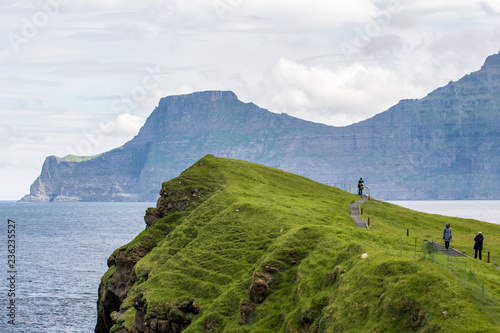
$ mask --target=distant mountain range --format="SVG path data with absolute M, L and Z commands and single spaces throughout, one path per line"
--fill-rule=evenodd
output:
M 151 201 L 157 198 L 161 183 L 178 175 L 188 166 L 206 154 L 250 161 L 299 174 L 321 182 L 356 183 L 361 176 L 371 190 L 371 195 L 380 199 L 500 199 L 500 53 L 488 57 L 481 69 L 432 92 L 422 99 L 403 100 L 388 110 L 362 122 L 343 127 L 334 127 L 302 120 L 285 114 L 276 114 L 252 104 L 239 101 L 234 93 L 227 91 L 208 91 L 162 98 L 137 135 L 123 146 L 90 158 L 61 158 L 52 155 L 46 158 L 40 175 L 31 186 L 29 195 L 23 196 L 22 201 Z

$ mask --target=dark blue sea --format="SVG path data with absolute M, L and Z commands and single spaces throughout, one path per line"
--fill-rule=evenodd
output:
M 147 208 L 156 205 L 154 203 L 31 203 L 0 202 L 1 233 L 0 250 L 0 277 L 2 282 L 0 288 L 1 309 L 0 314 L 0 332 L 93 332 L 97 317 L 96 302 L 100 279 L 107 269 L 107 259 L 115 249 L 131 241 L 145 226 L 143 217 Z M 15 253 L 9 253 L 8 234 L 13 240 L 15 234 Z M 15 305 L 15 325 L 9 324 L 12 307 L 12 299 Z M 15 264 L 9 261 L 8 255 L 15 255 Z

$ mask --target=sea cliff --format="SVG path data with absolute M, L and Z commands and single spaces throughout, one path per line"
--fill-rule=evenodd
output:
M 233 92 L 225 91 L 208 91 L 163 98 L 135 137 L 123 146 L 96 156 L 77 160 L 52 156 L 47 157 L 41 172 L 22 201 L 145 201 L 158 199 L 157 184 L 176 176 L 186 167 L 206 154 L 230 158 L 242 159 L 296 173 L 321 182 L 334 183 L 354 183 L 362 176 L 375 197 L 383 199 L 496 199 L 500 197 L 500 131 L 500 53 L 487 58 L 481 69 L 432 92 L 422 99 L 403 100 L 388 110 L 361 122 L 343 127 L 328 126 L 298 119 L 285 114 L 276 114 L 250 103 L 242 103 Z
M 128 333 L 205 332 L 381 332 L 385 331 L 398 332 L 420 331 L 451 332 L 499 331 L 500 320 L 495 299 L 499 299 L 497 269 L 487 263 L 466 259 L 473 281 L 464 292 L 463 270 L 457 278 L 451 270 L 437 266 L 438 254 L 427 260 L 419 245 L 419 258 L 415 258 L 413 243 L 441 233 L 446 217 L 415 212 L 372 199 L 363 203 L 364 217 L 372 220 L 369 230 L 357 228 L 348 211 L 351 202 L 359 200 L 358 196 L 276 169 L 243 161 L 205 156 L 177 177 L 162 184 L 160 197 L 156 206 L 147 210 L 145 215 L 146 229 L 131 242 L 117 249 L 108 260 L 109 269 L 103 276 L 99 289 L 97 333 L 112 332 Z M 481 228 L 485 234 L 493 235 L 499 232 L 500 226 L 458 218 L 453 221 L 454 247 L 467 254 L 472 252 L 468 235 L 471 229 Z M 471 287 L 481 281 L 490 295 L 483 308 Z M 500 253 L 500 241 L 490 236 L 489 247 L 495 253 Z M 401 243 L 411 225 L 412 238 Z M 500 263 L 500 257 L 496 254 L 492 259 L 494 263 Z

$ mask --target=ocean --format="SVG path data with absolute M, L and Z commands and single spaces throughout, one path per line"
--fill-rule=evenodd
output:
M 146 227 L 143 218 L 146 208 L 155 206 L 154 202 L 144 203 L 32 203 L 0 202 L 0 215 L 3 221 L 1 250 L 3 253 L 0 273 L 2 284 L 0 288 L 1 297 L 0 332 L 83 332 L 88 333 L 94 331 L 97 315 L 96 305 L 99 282 L 101 277 L 107 270 L 107 259 L 115 249 L 129 242 Z M 394 201 L 394 203 L 416 210 L 446 215 L 468 217 L 500 224 L 500 201 Z M 9 324 L 9 320 L 14 320 L 15 325 Z
M 1 290 L 0 332 L 86 332 L 94 332 L 97 316 L 96 304 L 100 279 L 107 269 L 107 259 L 115 249 L 131 241 L 145 226 L 143 218 L 147 207 L 155 207 L 155 203 L 32 203 L 0 202 L 0 215 L 3 221 L 1 251 L 3 253 L 0 274 L 2 283 Z M 15 235 L 15 254 L 8 253 L 7 233 Z M 9 324 L 10 303 L 14 299 L 15 309 L 15 325 Z M 15 256 L 15 263 L 8 262 L 8 254 Z M 14 296 L 9 290 L 15 289 Z M 7 226 L 15 224 L 15 229 Z M 11 270 L 10 264 L 14 265 Z
M 500 200 L 435 200 L 431 201 L 423 200 L 403 200 L 399 201 L 387 201 L 397 205 L 417 211 L 454 217 L 468 218 L 496 224 L 500 224 Z

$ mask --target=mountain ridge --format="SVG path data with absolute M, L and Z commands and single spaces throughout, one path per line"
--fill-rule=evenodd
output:
M 30 188 L 30 193 L 22 201 L 149 201 L 158 198 L 156 185 L 179 174 L 187 165 L 207 154 L 250 161 L 293 172 L 321 182 L 354 183 L 362 176 L 376 197 L 384 199 L 495 199 L 500 197 L 500 189 L 494 185 L 500 182 L 500 53 L 488 57 L 480 69 L 431 92 L 422 99 L 402 100 L 386 111 L 350 126 L 336 127 L 307 121 L 284 114 L 273 113 L 252 103 L 242 103 L 231 91 L 207 91 L 162 98 L 137 135 L 124 145 L 89 160 L 75 161 L 63 161 L 51 156 L 46 159 L 40 175 Z

